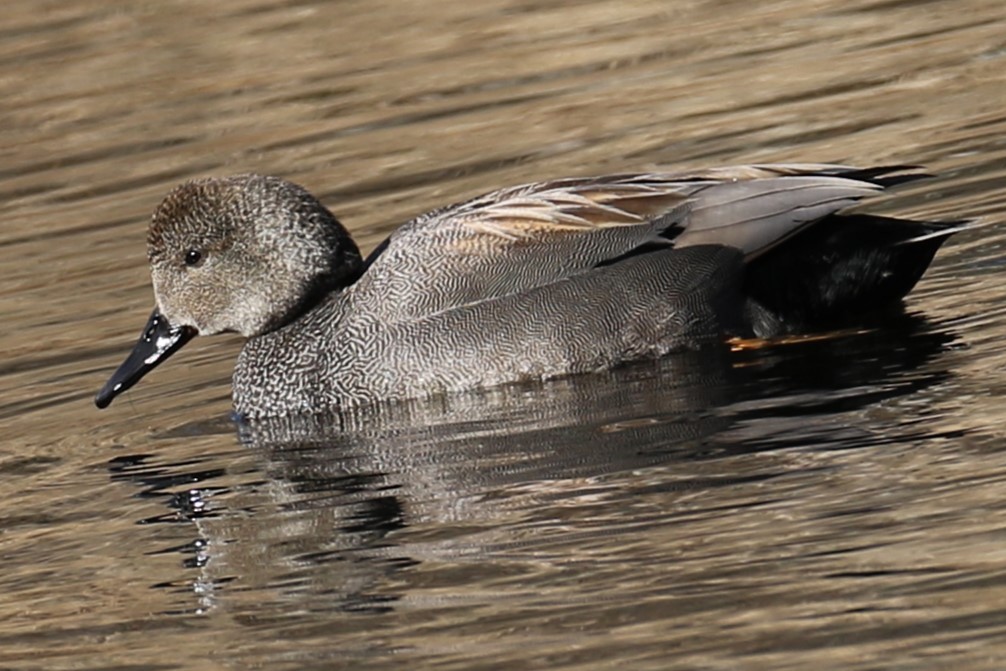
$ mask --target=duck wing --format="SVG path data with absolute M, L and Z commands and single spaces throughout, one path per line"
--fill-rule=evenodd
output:
M 422 215 L 399 228 L 370 256 L 365 274 L 350 290 L 351 295 L 384 322 L 396 323 L 522 292 L 614 265 L 638 255 L 667 249 L 703 245 L 727 246 L 741 251 L 747 259 L 754 258 L 805 227 L 886 188 L 923 175 L 901 166 L 862 169 L 828 164 L 781 164 L 726 167 L 693 172 L 621 174 L 591 178 L 572 178 L 529 184 L 502 190 Z

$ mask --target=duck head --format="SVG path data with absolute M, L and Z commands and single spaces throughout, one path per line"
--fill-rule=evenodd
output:
M 347 231 L 323 205 L 303 188 L 281 179 L 259 175 L 242 175 L 194 180 L 173 189 L 155 211 L 149 228 L 147 253 L 150 266 L 156 306 L 132 352 L 95 397 L 96 406 L 103 408 L 196 335 L 235 332 L 250 338 L 277 329 L 296 318 L 332 290 L 351 284 L 362 274 L 363 260 Z

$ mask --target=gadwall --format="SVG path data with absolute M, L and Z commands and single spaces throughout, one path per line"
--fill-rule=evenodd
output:
M 397 230 L 365 259 L 339 221 L 304 188 L 274 177 L 249 175 L 193 180 L 174 189 L 154 212 L 147 245 L 156 306 L 134 350 L 94 398 L 102 408 L 195 336 L 231 331 L 247 337 L 232 378 L 235 410 L 249 417 L 316 411 L 607 369 L 623 362 L 651 358 L 727 335 L 761 338 L 844 326 L 862 315 L 895 305 L 914 286 L 945 239 L 964 226 L 958 222 L 913 221 L 845 211 L 860 200 L 922 176 L 915 168 L 893 166 L 862 169 L 825 163 L 726 167 L 693 172 L 628 174 L 556 180 L 508 188 L 419 216 Z

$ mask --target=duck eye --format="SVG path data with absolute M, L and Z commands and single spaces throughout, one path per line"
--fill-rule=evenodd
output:
M 184 261 L 187 266 L 193 267 L 199 265 L 203 259 L 203 255 L 201 251 L 197 249 L 190 249 L 185 253 Z

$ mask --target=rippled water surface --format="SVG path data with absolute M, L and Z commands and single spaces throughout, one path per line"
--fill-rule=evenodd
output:
M 0 667 L 23 669 L 411 669 L 1002 669 L 1006 660 L 1006 452 L 1003 448 L 1006 336 L 1006 10 L 1000 0 L 706 1 L 272 2 L 237 0 L 225 3 L 6 2 L 0 24 L 0 352 Z M 367 249 L 409 216 L 489 189 L 539 178 L 675 166 L 820 160 L 865 164 L 925 164 L 940 176 L 870 207 L 931 218 L 980 218 L 989 225 L 951 239 L 899 315 L 872 330 L 736 352 L 691 353 L 602 375 L 302 422 L 236 426 L 229 419 L 229 376 L 240 342 L 230 336 L 196 341 L 105 412 L 95 411 L 90 398 L 129 349 L 153 303 L 143 254 L 146 220 L 161 196 L 179 180 L 211 173 L 263 171 L 304 183 L 334 209 Z

